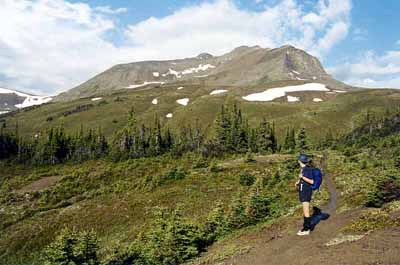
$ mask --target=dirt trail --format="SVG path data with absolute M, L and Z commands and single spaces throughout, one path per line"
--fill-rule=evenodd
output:
M 49 177 L 44 177 L 38 180 L 34 181 L 26 186 L 16 191 L 18 193 L 22 194 L 30 192 L 34 192 L 42 190 L 46 188 L 48 188 L 56 184 L 61 178 L 61 176 L 47 176 Z
M 336 213 L 337 201 L 338 197 L 334 183 L 330 176 L 330 175 L 327 169 L 327 160 L 328 158 L 327 153 L 324 153 L 321 161 L 322 171 L 324 176 L 324 180 L 326 183 L 328 191 L 330 196 L 328 204 L 325 210 L 327 212 L 332 215 Z
M 338 198 L 334 183 L 327 171 L 327 154 L 324 154 L 321 161 L 321 165 L 324 175 L 324 180 L 327 186 L 330 196 L 327 206 L 323 207 L 323 211 L 327 212 L 331 215 L 328 220 L 320 222 L 310 236 L 298 237 L 296 233 L 302 224 L 301 217 L 297 216 L 289 217 L 284 222 L 273 225 L 256 234 L 252 234 L 248 233 L 240 237 L 237 242 L 241 245 L 251 247 L 247 253 L 235 256 L 222 262 L 212 263 L 220 265 L 305 265 L 373 265 L 382 264 L 389 265 L 400 264 L 400 229 L 395 229 L 385 230 L 373 233 L 355 242 L 347 242 L 337 245 L 329 247 L 325 245 L 330 240 L 341 236 L 341 229 L 359 215 L 362 209 L 353 210 L 341 213 L 336 213 L 336 209 Z

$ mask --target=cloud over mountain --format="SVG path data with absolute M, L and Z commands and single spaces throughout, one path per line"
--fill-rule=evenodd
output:
M 305 10 L 302 1 L 282 0 L 273 5 L 264 5 L 260 11 L 254 11 L 241 8 L 232 0 L 218 0 L 180 8 L 169 15 L 161 18 L 152 17 L 133 25 L 122 25 L 118 21 L 116 15 L 128 11 L 123 7 L 115 9 L 107 6 L 93 6 L 83 3 L 74 3 L 62 0 L 0 0 L 0 81 L 0 85 L 42 94 L 52 94 L 71 88 L 112 65 L 118 63 L 152 59 L 166 59 L 191 56 L 205 51 L 216 54 L 221 54 L 241 45 L 260 45 L 266 47 L 274 47 L 289 43 L 318 56 L 323 56 L 336 44 L 345 38 L 349 30 L 351 5 L 350 0 L 320 0 L 313 8 Z M 111 36 L 115 34 L 121 34 L 122 44 L 116 44 Z

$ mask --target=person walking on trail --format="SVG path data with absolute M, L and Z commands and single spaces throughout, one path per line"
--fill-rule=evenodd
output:
M 309 156 L 305 154 L 301 154 L 298 158 L 298 161 L 301 168 L 301 171 L 299 175 L 299 180 L 295 183 L 299 193 L 299 199 L 302 204 L 303 209 L 304 219 L 303 228 L 296 234 L 300 236 L 309 235 L 312 229 L 310 211 L 310 203 L 312 198 L 314 179 L 313 173 L 314 167 L 312 166 L 312 162 Z

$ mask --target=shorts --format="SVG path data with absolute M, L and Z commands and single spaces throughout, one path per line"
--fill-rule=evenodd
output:
M 311 185 L 303 181 L 302 180 L 299 184 L 299 198 L 300 202 L 311 202 L 312 196 L 312 189 Z

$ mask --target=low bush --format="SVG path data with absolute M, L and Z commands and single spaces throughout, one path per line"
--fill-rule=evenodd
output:
M 257 178 L 253 175 L 250 175 L 252 174 L 246 172 L 242 172 L 239 176 L 239 183 L 243 186 L 249 186 L 253 185 L 256 179 Z
M 369 192 L 367 196 L 367 200 L 366 205 L 368 207 L 376 207 L 378 208 L 383 206 L 383 204 L 396 200 L 400 199 L 400 182 L 398 177 L 392 176 L 385 176 L 377 181 L 375 185 Z
M 73 230 L 67 229 L 63 229 L 57 237 L 55 241 L 46 248 L 44 252 L 42 257 L 44 265 L 84 264 L 89 265 L 100 265 L 98 254 L 99 249 L 98 242 L 96 234 L 92 231 L 81 232 L 79 233 Z

